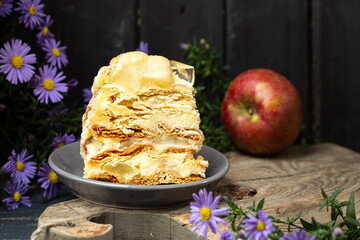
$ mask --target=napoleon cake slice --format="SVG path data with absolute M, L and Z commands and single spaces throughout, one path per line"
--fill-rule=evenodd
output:
M 148 55 L 142 52 L 127 52 L 112 59 L 109 66 L 102 67 L 93 81 L 92 91 L 93 95 L 83 116 L 83 126 L 81 138 L 81 154 L 85 162 L 84 178 L 127 184 L 148 185 L 191 182 L 203 179 L 208 162 L 199 155 L 195 160 L 194 156 L 200 149 L 204 139 L 203 132 L 199 129 L 200 119 L 194 96 L 195 92 L 193 85 L 193 67 L 170 60 L 161 56 Z

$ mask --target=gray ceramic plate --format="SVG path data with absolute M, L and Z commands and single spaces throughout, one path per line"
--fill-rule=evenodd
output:
M 215 186 L 225 175 L 228 171 L 230 166 L 228 161 L 223 154 L 210 147 L 204 146 L 198 154 L 204 157 L 209 163 L 206 173 L 206 178 L 202 180 L 194 182 L 181 184 L 174 184 L 147 186 L 137 185 L 131 185 L 111 183 L 87 179 L 82 178 L 83 172 L 84 164 L 79 152 L 80 148 L 79 142 L 75 142 L 67 145 L 54 151 L 49 157 L 49 164 L 62 182 L 77 196 L 89 201 L 109 206 L 125 208 L 160 208 L 184 204 L 192 200 L 192 193 L 197 193 L 200 189 L 204 188 L 208 189 Z

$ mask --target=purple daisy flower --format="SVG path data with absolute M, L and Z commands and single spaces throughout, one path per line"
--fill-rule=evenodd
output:
M 220 240 L 235 240 L 234 234 L 232 232 L 226 231 L 225 232 L 221 232 L 220 235 Z
M 50 16 L 51 15 L 47 15 L 44 22 L 40 25 L 38 26 L 38 30 L 40 30 L 40 32 L 36 35 L 38 40 L 38 44 L 41 46 L 43 46 L 45 42 L 45 40 L 48 40 L 54 38 L 54 34 L 49 30 L 49 27 L 52 25 L 53 21 Z
M 6 105 L 4 104 L 0 104 L 0 112 L 4 111 L 5 109 L 6 111 Z
M 66 83 L 59 83 L 66 78 L 62 72 L 57 73 L 57 68 L 46 65 L 42 68 L 39 68 L 40 75 L 36 75 L 34 80 L 37 84 L 34 90 L 34 96 L 38 96 L 38 100 L 43 103 L 44 102 L 48 104 L 49 99 L 54 103 L 58 102 L 64 97 L 59 93 L 64 93 L 68 91 L 68 87 Z
M 34 156 L 32 155 L 28 155 L 28 150 L 24 148 L 20 154 L 16 154 L 15 149 L 14 151 L 13 149 L 11 154 L 8 158 L 8 162 L 3 165 L 2 169 L 5 174 L 11 174 L 12 179 L 16 183 L 20 183 L 22 182 L 26 184 L 30 183 L 30 179 L 34 178 L 36 170 L 36 163 L 34 162 L 28 161 Z
M 72 88 L 72 87 L 76 87 L 78 84 L 78 80 L 77 80 L 73 78 L 69 80 L 67 84 L 68 84 L 68 86 Z
M 40 167 L 39 172 L 38 174 L 39 178 L 38 182 L 41 184 L 41 188 L 44 188 L 44 193 L 43 195 L 47 200 L 55 198 L 58 194 L 59 189 L 58 191 L 59 186 L 62 190 L 66 190 L 66 186 L 60 182 L 56 174 L 55 173 L 46 162 L 42 162 L 42 166 Z
M 191 209 L 191 214 L 189 222 L 195 225 L 192 230 L 193 233 L 199 228 L 198 236 L 202 235 L 206 240 L 207 238 L 208 225 L 213 233 L 218 233 L 219 229 L 217 225 L 219 223 L 225 226 L 225 221 L 217 216 L 227 215 L 228 211 L 228 208 L 215 209 L 220 199 L 220 195 L 213 200 L 213 193 L 211 192 L 207 193 L 206 189 L 199 190 L 199 195 L 193 193 L 193 197 L 196 201 L 190 203 Z
M 334 230 L 334 234 L 336 237 L 340 237 L 344 234 L 343 233 L 342 229 L 338 227 L 339 228 L 335 228 Z
M 10 15 L 10 14 L 12 10 L 12 4 L 13 0 L 1 0 L 0 3 L 0 17 L 6 18 L 5 17 L 9 15 Z
M 245 233 L 245 231 L 243 230 L 239 230 L 237 233 L 238 238 L 241 239 L 245 239 L 246 238 Z
M 92 97 L 92 95 L 91 88 L 86 88 L 82 89 L 82 92 L 83 100 L 85 103 L 89 103 L 89 102 Z
M 304 230 L 296 229 L 290 233 L 286 234 L 279 239 L 282 240 L 314 240 L 316 239 L 316 235 L 309 237 L 306 235 L 306 231 Z
M 186 50 L 188 48 L 188 44 L 184 43 L 180 44 L 180 47 L 182 50 Z
M 75 141 L 75 136 L 72 134 L 69 135 L 66 133 L 62 135 L 63 134 L 60 133 L 56 134 L 56 137 L 51 145 L 54 149 L 60 148 L 66 145 Z
M 148 43 L 141 41 L 140 40 L 140 44 L 139 46 L 136 50 L 136 51 L 140 51 L 145 53 L 148 54 L 149 54 L 148 45 Z
M 23 15 L 19 17 L 19 23 L 24 23 L 26 28 L 27 27 L 31 26 L 30 27 L 32 30 L 37 26 L 42 24 L 44 20 L 45 15 L 43 12 L 44 4 L 40 4 L 40 0 L 20 0 L 18 3 L 18 7 L 14 9 L 21 12 L 20 13 Z
M 61 42 L 59 40 L 58 42 L 54 39 L 49 39 L 44 41 L 44 44 L 43 49 L 46 53 L 46 58 L 52 67 L 53 66 L 57 66 L 60 70 L 62 66 L 66 66 L 68 63 L 67 55 L 66 55 L 65 51 L 67 47 L 65 46 L 60 46 Z
M 11 182 L 7 180 L 5 190 L 9 195 L 10 193 L 11 197 L 5 198 L 5 199 L 1 201 L 5 203 L 8 210 L 12 210 L 17 209 L 20 205 L 21 204 L 25 205 L 29 207 L 31 206 L 30 198 L 27 196 L 23 196 L 27 191 L 28 190 L 28 186 L 26 184 L 16 183 L 11 184 Z
M 4 44 L 4 48 L 0 49 L 0 72 L 7 74 L 6 79 L 13 84 L 17 86 L 18 80 L 20 83 L 27 82 L 31 79 L 34 74 L 35 67 L 29 64 L 36 64 L 36 58 L 35 54 L 28 54 L 31 49 L 26 43 L 23 44 L 21 40 L 17 39 L 13 39 L 10 45 L 9 41 Z
M 254 239 L 258 240 L 265 239 L 271 232 L 275 230 L 275 229 L 272 225 L 272 219 L 268 218 L 268 216 L 263 210 L 259 210 L 258 213 L 258 217 L 260 218 L 257 218 L 250 214 L 245 215 L 249 218 L 244 220 L 243 221 L 244 225 L 242 225 L 246 232 L 246 236 L 248 240 Z

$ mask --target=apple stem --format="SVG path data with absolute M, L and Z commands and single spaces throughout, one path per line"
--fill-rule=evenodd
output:
M 249 114 L 252 115 L 254 114 L 254 109 L 253 108 L 249 108 L 248 111 Z

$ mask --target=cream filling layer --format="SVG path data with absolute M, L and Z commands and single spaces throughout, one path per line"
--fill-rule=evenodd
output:
M 169 149 L 185 149 L 189 151 L 193 151 L 198 152 L 201 148 L 202 144 L 190 139 L 186 139 L 178 137 L 172 136 L 160 135 L 155 138 L 150 139 L 138 138 L 130 138 L 124 141 L 115 141 L 111 139 L 105 138 L 92 138 L 86 146 L 87 150 L 85 156 L 85 161 L 89 161 L 91 158 L 95 158 L 100 154 L 106 151 L 120 151 L 128 149 L 136 145 L 147 146 L 152 147 L 153 154 L 159 155 Z
M 163 126 L 171 131 L 176 129 L 189 130 L 198 130 L 199 128 L 200 116 L 195 112 L 186 112 L 188 113 L 180 112 L 169 112 L 171 113 L 164 112 L 160 112 L 152 115 L 145 115 L 140 118 L 135 117 L 131 118 L 132 117 L 117 118 L 113 120 L 109 126 L 117 126 L 122 125 L 128 128 L 136 128 L 137 126 L 141 126 L 141 128 L 153 131 L 157 131 L 159 126 Z
M 194 174 L 205 177 L 205 169 L 208 165 L 208 162 L 203 160 L 189 160 L 189 153 L 179 153 L 167 154 L 162 157 L 152 155 L 148 152 L 143 152 L 131 157 L 131 159 L 124 159 L 111 156 L 105 164 L 95 166 L 85 161 L 85 167 L 84 178 L 93 178 L 103 173 L 108 173 L 120 179 L 131 180 L 135 178 L 147 177 L 150 178 L 163 171 L 172 173 L 182 178 L 188 177 Z
M 122 129 L 132 128 L 136 129 L 140 128 L 156 132 L 159 126 L 163 126 L 172 131 L 176 129 L 192 130 L 199 131 L 200 115 L 196 111 L 188 112 L 155 112 L 152 114 L 147 114 L 140 116 L 132 116 L 112 117 L 110 112 L 108 116 L 106 112 L 102 114 L 95 114 L 89 117 L 89 118 L 84 124 L 86 128 L 90 128 L 94 124 L 110 129 L 114 129 L 118 128 Z
M 113 95 L 108 93 L 109 89 L 105 88 L 99 91 L 98 95 L 92 99 L 89 105 L 91 109 L 89 113 L 90 122 L 99 122 L 99 118 L 128 116 L 150 114 L 148 115 L 167 112 L 191 112 L 195 117 L 199 116 L 196 106 L 195 99 L 191 96 L 185 96 L 178 93 L 170 93 L 165 95 L 157 94 L 159 95 L 139 96 L 134 97 L 123 94 L 118 95 L 114 94 Z

